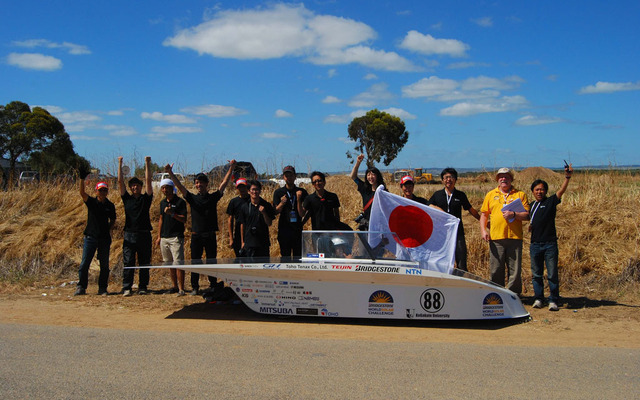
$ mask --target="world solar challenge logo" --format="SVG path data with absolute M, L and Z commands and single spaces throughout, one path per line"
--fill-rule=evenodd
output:
M 504 304 L 502 299 L 499 294 L 491 292 L 483 299 L 482 308 L 482 313 L 483 317 L 504 317 Z
M 387 291 L 381 290 L 377 290 L 370 295 L 368 303 L 368 314 L 371 315 L 381 316 L 388 315 L 393 315 L 394 313 L 393 303 L 394 303 L 393 297 Z

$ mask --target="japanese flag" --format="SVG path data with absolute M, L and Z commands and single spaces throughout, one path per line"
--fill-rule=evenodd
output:
M 455 253 L 457 230 L 460 220 L 450 214 L 391 193 L 384 191 L 382 185 L 377 188 L 371 208 L 369 241 L 372 246 L 380 242 L 381 238 L 376 232 L 394 232 L 401 243 L 408 251 L 412 260 L 420 262 L 422 268 L 448 273 L 452 271 L 455 260 Z M 384 247 L 391 252 L 399 256 L 403 253 L 402 246 L 397 246 L 395 241 L 391 241 Z

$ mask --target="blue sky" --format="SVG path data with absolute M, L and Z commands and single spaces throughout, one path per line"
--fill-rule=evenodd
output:
M 375 107 L 403 118 L 410 133 L 409 141 L 391 167 L 434 167 L 483 168 L 544 166 L 561 168 L 563 158 L 575 165 L 639 164 L 637 154 L 640 147 L 640 27 L 640 1 L 334 1 L 322 0 L 299 3 L 244 1 L 80 1 L 55 2 L 17 1 L 5 3 L 0 18 L 0 104 L 17 100 L 46 108 L 63 122 L 78 152 L 105 171 L 113 171 L 118 154 L 130 161 L 150 154 L 157 163 L 174 162 L 183 172 L 195 172 L 234 159 L 252 161 L 260 172 L 277 172 L 285 164 L 294 164 L 299 171 L 318 169 L 326 171 L 349 170 L 350 164 L 344 153 L 355 145 L 347 140 L 348 122 Z

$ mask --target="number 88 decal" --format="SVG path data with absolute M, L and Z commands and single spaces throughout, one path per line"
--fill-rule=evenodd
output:
M 422 308 L 426 311 L 430 313 L 435 313 L 439 311 L 443 308 L 445 302 L 445 298 L 442 292 L 437 289 L 428 289 L 422 293 L 420 301 Z

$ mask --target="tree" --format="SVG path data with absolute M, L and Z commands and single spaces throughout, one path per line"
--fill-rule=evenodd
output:
M 16 162 L 21 158 L 28 158 L 32 152 L 43 150 L 56 138 L 67 134 L 62 123 L 43 108 L 34 107 L 32 111 L 27 104 L 15 100 L 5 106 L 0 106 L 0 156 L 8 155 L 10 166 L 10 181 L 14 179 Z
M 90 162 L 83 157 L 75 153 L 71 140 L 68 134 L 64 132 L 58 135 L 45 147 L 40 151 L 32 152 L 29 158 L 29 165 L 34 169 L 51 174 L 69 174 L 74 171 L 85 172 L 89 172 L 91 167 Z
M 348 135 L 350 139 L 357 143 L 354 149 L 359 153 L 366 154 L 367 161 L 367 167 L 372 167 L 375 162 L 380 162 L 381 158 L 384 157 L 383 163 L 387 166 L 395 159 L 408 140 L 409 132 L 405 130 L 405 124 L 400 118 L 379 110 L 374 109 L 367 112 L 364 116 L 353 119 L 348 128 Z M 347 157 L 351 159 L 354 157 L 348 150 Z

